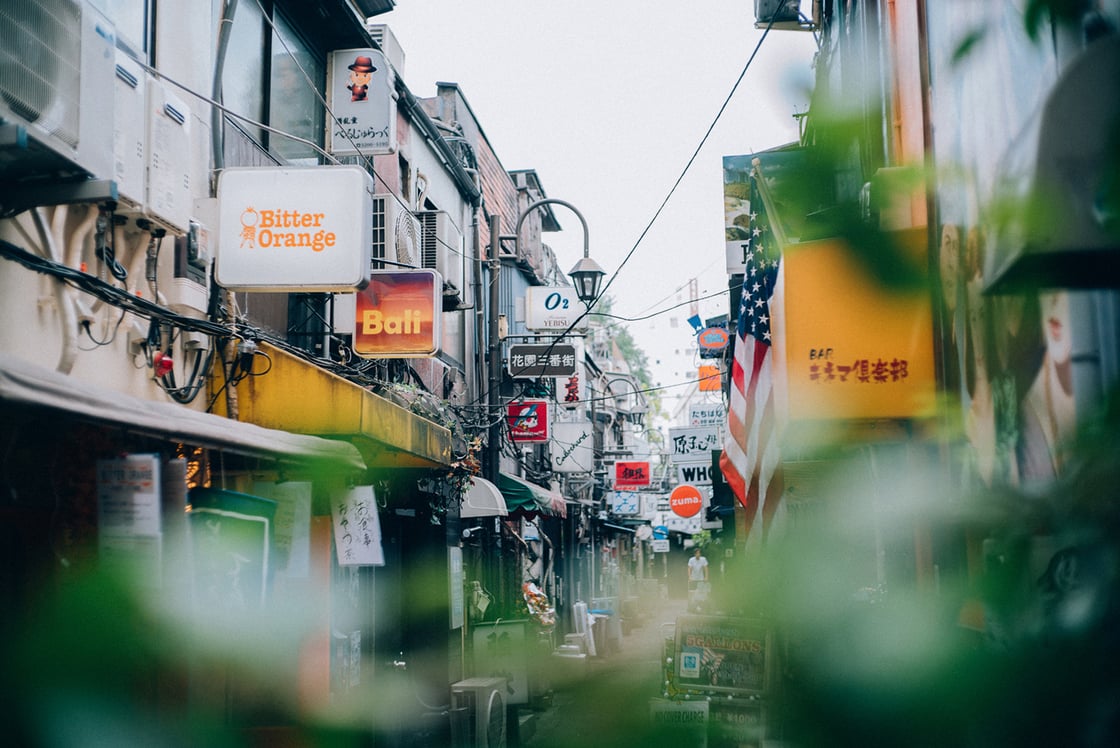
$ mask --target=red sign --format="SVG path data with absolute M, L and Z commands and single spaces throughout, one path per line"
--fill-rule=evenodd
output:
M 615 480 L 614 484 L 616 488 L 638 487 L 650 485 L 651 479 L 650 465 L 648 461 L 640 462 L 615 462 Z
M 548 402 L 541 400 L 528 400 L 507 403 L 507 422 L 511 440 L 515 442 L 543 442 L 548 441 Z
M 703 499 L 698 488 L 689 484 L 682 484 L 674 488 L 670 495 L 670 509 L 679 516 L 686 518 L 696 516 L 702 507 Z

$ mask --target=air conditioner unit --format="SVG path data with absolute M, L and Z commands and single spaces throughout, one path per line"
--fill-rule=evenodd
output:
M 374 268 L 391 269 L 405 267 L 419 268 L 421 257 L 421 234 L 419 221 L 411 212 L 402 206 L 401 201 L 391 194 L 373 195 L 373 237 L 372 258 L 374 262 Z M 388 260 L 383 266 L 378 260 Z
M 454 744 L 460 748 L 503 748 L 507 744 L 505 727 L 506 711 L 503 693 L 506 683 L 505 678 L 470 678 L 451 685 L 453 720 L 458 720 L 454 730 Z
M 421 225 L 422 249 L 422 267 L 435 269 L 444 281 L 444 297 L 452 297 L 456 301 L 461 301 L 463 289 L 464 264 L 462 235 L 451 219 L 448 213 L 441 211 L 422 211 L 417 214 Z
M 111 24 L 87 2 L 76 0 L 5 0 L 0 6 L 0 123 L 0 178 L 1 182 L 97 179 L 111 180 L 113 171 L 113 92 L 115 68 L 115 32 Z
M 191 113 L 184 101 L 172 94 L 169 86 L 158 79 L 150 79 L 148 92 L 147 144 L 148 148 L 148 170 L 147 207 L 150 218 L 164 225 L 174 234 L 187 234 L 193 206 L 191 182 L 191 158 L 193 151 L 190 134 L 192 120 Z

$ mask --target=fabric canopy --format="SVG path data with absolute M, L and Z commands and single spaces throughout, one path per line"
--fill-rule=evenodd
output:
M 502 472 L 499 477 L 499 486 L 511 514 L 519 512 L 523 514 L 540 513 L 555 516 L 566 516 L 566 503 L 561 495 L 557 492 L 529 482 L 522 478 Z
M 460 518 L 476 518 L 498 516 L 507 516 L 509 513 L 506 502 L 500 490 L 491 482 L 475 475 L 472 479 L 472 484 L 465 496 L 460 508 Z
M 366 466 L 356 447 L 349 443 L 266 428 L 194 410 L 182 405 L 145 400 L 109 389 L 35 365 L 0 352 L 0 402 L 53 409 L 95 421 L 114 424 L 131 431 L 205 447 L 252 455 L 265 455 L 293 461 L 323 460 L 357 471 L 365 470 Z

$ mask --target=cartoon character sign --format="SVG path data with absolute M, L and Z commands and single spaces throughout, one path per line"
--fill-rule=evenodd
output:
M 346 88 L 351 92 L 351 102 L 363 102 L 367 100 L 367 95 L 372 75 L 377 70 L 369 56 L 358 55 L 353 63 L 347 67 L 350 71 L 349 82 Z

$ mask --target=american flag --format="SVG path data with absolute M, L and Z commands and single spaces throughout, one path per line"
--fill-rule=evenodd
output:
M 778 276 L 779 255 L 762 202 L 756 190 L 752 189 L 749 243 L 741 292 L 731 377 L 729 409 L 720 466 L 726 481 L 744 508 L 748 543 L 758 537 L 765 542 L 779 505 L 783 490 L 774 407 L 770 302 Z M 751 180 L 759 178 L 756 172 Z

